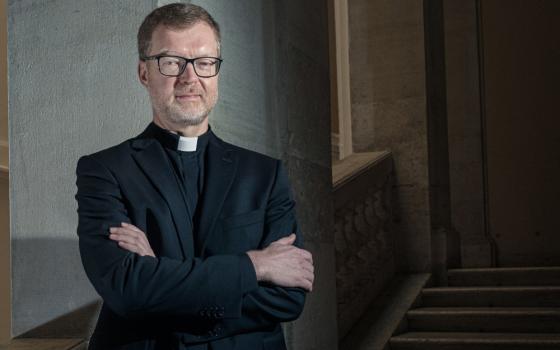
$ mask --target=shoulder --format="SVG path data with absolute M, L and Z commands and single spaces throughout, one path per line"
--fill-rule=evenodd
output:
M 100 150 L 88 155 L 81 157 L 80 160 L 87 159 L 108 165 L 113 163 L 117 163 L 121 162 L 125 159 L 129 158 L 132 151 L 132 142 L 136 139 L 129 139 L 117 145 Z
M 144 142 L 150 142 L 147 140 L 140 140 L 136 137 L 124 141 L 119 144 L 109 147 L 81 157 L 78 161 L 76 170 L 78 174 L 85 172 L 87 170 L 95 173 L 102 172 L 116 173 L 127 172 L 127 170 L 132 168 L 134 161 L 132 155 L 137 151 L 135 146 L 139 141 Z
M 146 148 L 155 140 L 150 132 L 150 124 L 138 135 L 128 139 L 116 145 L 100 150 L 88 155 L 84 156 L 80 159 L 90 159 L 107 165 L 114 164 L 119 164 L 126 160 L 130 160 L 132 154 L 139 150 Z
M 246 168 L 251 169 L 257 168 L 262 171 L 265 170 L 269 170 L 275 172 L 282 162 L 278 159 L 259 152 L 238 146 L 227 142 L 214 135 L 214 140 L 219 146 L 223 148 L 226 153 L 231 155 L 231 157 L 237 160 L 240 169 Z

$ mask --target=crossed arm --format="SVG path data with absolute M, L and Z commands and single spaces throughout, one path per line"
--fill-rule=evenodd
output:
M 254 250 L 247 252 L 255 269 L 257 281 L 270 283 L 277 286 L 284 287 L 298 287 L 312 292 L 314 277 L 314 269 L 312 256 L 308 251 L 294 246 L 296 235 L 293 233 L 288 236 L 278 239 L 262 250 Z M 147 256 L 156 257 L 144 232 L 134 225 L 123 222 L 120 227 L 114 227 L 110 228 L 110 234 L 109 238 L 114 241 L 122 248 L 142 256 Z

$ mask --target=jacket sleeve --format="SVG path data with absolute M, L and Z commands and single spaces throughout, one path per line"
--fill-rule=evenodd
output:
M 245 295 L 242 306 L 242 316 L 239 318 L 223 320 L 222 325 L 217 327 L 225 335 L 255 330 L 272 330 L 281 322 L 287 322 L 298 318 L 303 310 L 306 293 L 302 288 L 285 288 L 259 282 L 259 287 Z M 292 233 L 296 233 L 296 246 L 302 247 L 302 237 L 298 229 L 295 212 L 295 203 L 291 195 L 291 190 L 287 176 L 280 161 L 278 161 L 275 178 L 267 205 L 264 237 L 259 248 L 264 248 L 274 241 Z
M 143 257 L 120 248 L 117 244 L 108 238 L 109 228 L 130 220 L 127 211 L 126 200 L 115 177 L 108 168 L 92 156 L 86 156 L 79 160 L 77 168 L 77 195 L 79 221 L 78 230 L 80 253 L 87 276 L 108 307 L 121 316 L 129 318 L 142 317 L 177 317 L 189 322 L 204 321 L 207 311 L 219 308 L 224 319 L 241 317 L 246 295 L 258 287 L 253 266 L 247 254 L 214 256 L 205 259 L 189 258 L 182 260 L 164 258 Z

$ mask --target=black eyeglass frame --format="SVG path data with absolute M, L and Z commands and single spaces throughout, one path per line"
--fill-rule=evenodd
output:
M 223 59 L 218 57 L 213 57 L 207 56 L 192 58 L 187 58 L 180 56 L 171 55 L 163 54 L 158 55 L 150 56 L 140 58 L 142 61 L 157 60 L 158 68 L 159 72 L 163 75 L 169 77 L 176 77 L 182 75 L 188 65 L 190 62 L 193 66 L 194 71 L 197 76 L 201 78 L 210 78 L 218 75 Z M 165 74 L 161 71 L 161 68 L 159 60 L 164 57 L 168 57 L 182 59 L 186 62 L 182 69 L 175 75 L 171 75 Z M 194 62 L 200 59 L 216 59 L 216 72 L 214 75 L 206 76 L 202 76 L 198 73 Z

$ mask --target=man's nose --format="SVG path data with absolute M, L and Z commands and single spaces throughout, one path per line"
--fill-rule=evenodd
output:
M 197 81 L 198 77 L 195 71 L 194 66 L 192 62 L 188 62 L 183 72 L 179 77 L 179 81 L 186 83 L 193 83 Z

